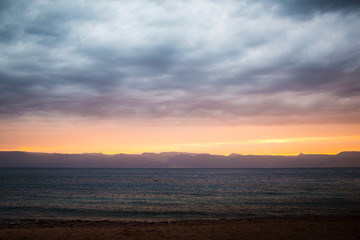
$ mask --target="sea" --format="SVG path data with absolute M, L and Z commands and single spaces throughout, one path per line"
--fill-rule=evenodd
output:
M 330 168 L 234 169 L 90 169 L 47 168 L 0 168 L 0 222 L 9 223 L 49 220 L 62 221 L 70 220 L 93 221 L 138 221 L 153 222 L 210 219 L 228 219 L 270 217 L 323 216 L 360 216 L 360 168 Z

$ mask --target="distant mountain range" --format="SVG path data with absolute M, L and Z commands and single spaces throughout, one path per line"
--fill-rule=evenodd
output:
M 344 152 L 334 155 L 312 154 L 302 154 L 295 156 L 254 155 L 248 155 L 232 154 L 228 156 L 220 155 L 171 152 L 158 153 L 128 154 L 119 154 L 109 155 L 98 153 L 70 154 L 21 152 L 15 151 L 0 151 L 0 167 L 47 167 L 51 168 L 55 167 L 74 168 L 313 168 L 336 167 L 360 167 L 360 152 Z

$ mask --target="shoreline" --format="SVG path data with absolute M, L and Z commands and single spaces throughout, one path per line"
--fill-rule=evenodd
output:
M 116 221 L 82 221 L 78 220 L 64 221 L 50 220 L 15 224 L 5 223 L 0 223 L 0 239 L 113 239 L 144 239 L 148 240 L 157 239 L 245 239 L 322 239 L 330 240 L 335 239 L 360 239 L 360 216 L 313 216 L 309 217 L 273 217 L 209 220 L 188 220 L 165 222 Z

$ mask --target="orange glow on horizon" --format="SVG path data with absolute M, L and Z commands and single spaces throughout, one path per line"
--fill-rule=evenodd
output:
M 0 151 L 20 151 L 58 153 L 94 153 L 115 154 L 119 153 L 132 154 L 140 154 L 144 152 L 178 152 L 205 153 L 227 155 L 234 153 L 248 155 L 297 155 L 301 153 L 312 154 L 336 154 L 343 151 L 360 151 L 360 124 L 308 125 L 275 125 L 271 126 L 257 125 L 224 126 L 216 125 L 184 125 L 180 126 L 164 125 L 133 125 L 121 123 L 97 122 L 83 122 L 79 123 L 69 122 L 47 122 L 29 121 L 25 123 L 8 123 L 0 127 L 1 137 L 0 142 Z

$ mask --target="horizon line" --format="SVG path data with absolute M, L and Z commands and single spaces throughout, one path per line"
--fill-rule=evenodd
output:
M 303 153 L 305 152 L 290 154 L 245 154 L 239 153 L 221 154 L 217 154 L 206 152 L 195 153 L 195 152 L 170 151 L 154 152 L 129 153 L 123 152 L 110 153 L 102 152 L 74 152 L 70 153 L 62 152 L 45 152 L 47 151 L 41 152 L 34 151 L 16 150 L 1 150 L 0 148 L 0 152 L 19 152 L 28 153 L 49 154 L 62 154 L 66 155 L 77 154 L 81 155 L 82 154 L 86 154 L 113 155 L 122 155 L 120 154 L 129 155 L 135 155 L 152 154 L 173 153 L 183 154 L 202 155 L 226 156 L 236 155 L 249 156 L 290 156 L 311 155 L 337 155 L 341 153 L 352 152 L 360 152 L 360 150 L 346 150 L 338 152 L 328 153 Z

